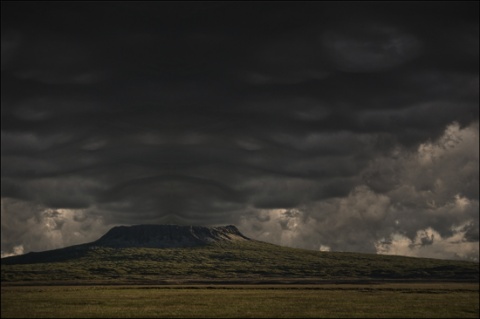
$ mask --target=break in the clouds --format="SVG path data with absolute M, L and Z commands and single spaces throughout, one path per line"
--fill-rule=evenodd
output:
M 236 224 L 246 236 L 283 245 L 325 251 L 346 251 L 479 260 L 479 230 L 478 2 L 299 2 L 132 2 L 88 3 L 76 2 L 2 2 L 1 191 L 2 256 L 56 248 L 95 240 L 114 225 L 161 223 L 192 225 Z

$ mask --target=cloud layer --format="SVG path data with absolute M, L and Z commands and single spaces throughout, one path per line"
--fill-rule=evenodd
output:
M 2 4 L 2 84 L 1 135 L 2 255 L 55 248 L 95 240 L 112 226 L 123 224 L 162 223 L 202 225 L 236 224 L 247 236 L 280 244 L 310 249 L 353 251 L 478 260 L 478 156 L 478 2 L 427 3 L 299 3 L 114 3 L 22 3 L 6 2 Z

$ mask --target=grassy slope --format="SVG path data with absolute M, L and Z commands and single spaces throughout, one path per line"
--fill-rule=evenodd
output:
M 27 282 L 142 283 L 156 283 L 167 280 L 229 280 L 310 279 L 329 280 L 352 279 L 409 279 L 432 280 L 460 280 L 479 281 L 479 264 L 471 262 L 354 253 L 322 252 L 282 247 L 257 241 L 220 242 L 209 246 L 190 248 L 160 249 L 150 248 L 127 248 L 119 249 L 99 247 L 91 247 L 86 250 L 60 250 L 44 257 L 41 263 L 9 265 L 2 259 L 1 276 L 2 283 Z M 58 261 L 50 262 L 55 255 Z

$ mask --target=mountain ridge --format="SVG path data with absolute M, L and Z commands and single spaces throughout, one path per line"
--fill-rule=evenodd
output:
M 134 247 L 163 248 L 186 247 L 199 246 L 219 241 L 246 240 L 251 240 L 245 236 L 233 225 L 208 227 L 204 226 L 157 225 L 146 224 L 144 225 L 122 226 L 115 226 L 99 239 L 91 244 L 110 247 Z

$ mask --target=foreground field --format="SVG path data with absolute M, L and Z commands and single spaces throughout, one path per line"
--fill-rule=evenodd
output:
M 425 283 L 395 284 L 382 284 L 296 285 L 246 285 L 128 286 L 13 286 L 1 288 L 1 318 L 80 317 L 169 317 L 327 317 L 336 318 L 355 317 L 442 318 L 479 318 L 479 283 Z

